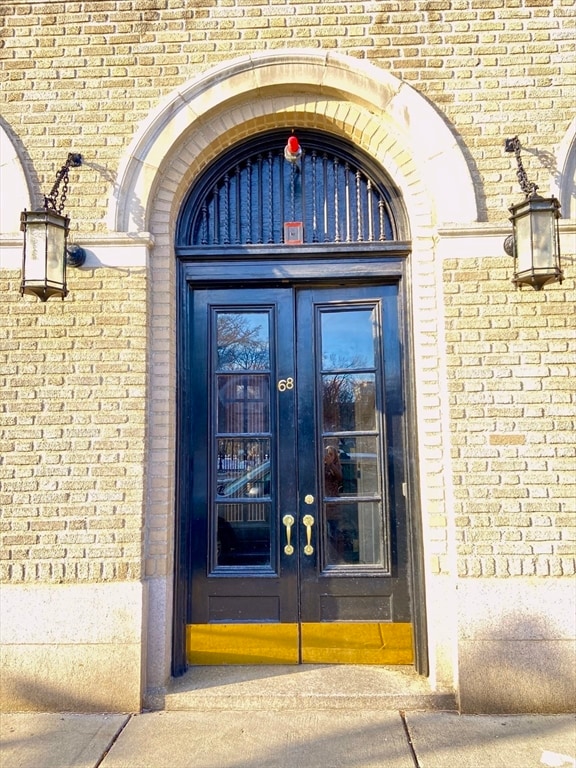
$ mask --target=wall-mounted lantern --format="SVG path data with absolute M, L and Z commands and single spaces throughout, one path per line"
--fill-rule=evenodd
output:
M 515 153 L 518 168 L 517 175 L 521 189 L 526 195 L 525 200 L 510 207 L 513 234 L 506 238 L 504 245 L 505 252 L 514 257 L 514 274 L 513 281 L 516 286 L 529 285 L 538 290 L 548 283 L 559 281 L 561 284 L 563 277 L 560 261 L 560 240 L 559 233 L 560 203 L 555 197 L 544 198 L 537 194 L 538 186 L 529 182 L 520 157 L 521 145 L 517 136 L 506 140 L 505 151 Z
M 79 167 L 82 163 L 81 154 L 69 153 L 67 160 L 58 173 L 53 187 L 49 195 L 44 198 L 44 206 L 42 210 L 30 211 L 24 210 L 21 214 L 21 229 L 24 233 L 24 239 L 21 286 L 20 293 L 34 295 L 44 301 L 55 295 L 64 299 L 68 292 L 66 284 L 66 270 L 67 262 L 79 267 L 84 263 L 85 255 L 80 246 L 73 246 L 76 258 L 71 263 L 68 256 L 67 240 L 69 229 L 69 218 L 62 213 L 66 198 L 68 186 L 68 172 L 70 167 Z M 59 201 L 58 199 L 60 183 L 64 183 Z

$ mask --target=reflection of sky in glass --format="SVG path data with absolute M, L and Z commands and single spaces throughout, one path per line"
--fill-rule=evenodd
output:
M 217 341 L 218 367 L 222 370 L 266 370 L 269 366 L 269 338 L 268 313 L 242 313 L 222 312 L 217 315 Z
M 322 366 L 324 370 L 337 369 L 352 369 L 374 367 L 374 327 L 376 320 L 373 310 L 364 309 L 362 310 L 349 310 L 334 312 L 323 312 L 321 317 L 322 329 Z

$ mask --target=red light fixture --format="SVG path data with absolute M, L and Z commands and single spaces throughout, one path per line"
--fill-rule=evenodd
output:
M 296 136 L 293 133 L 288 139 L 284 152 L 284 156 L 287 161 L 294 164 L 299 164 L 300 159 L 302 154 L 302 149 L 298 140 Z

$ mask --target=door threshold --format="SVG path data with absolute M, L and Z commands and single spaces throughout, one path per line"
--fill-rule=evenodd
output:
M 211 711 L 234 710 L 353 709 L 378 710 L 456 710 L 454 691 L 432 689 L 428 679 L 421 676 L 410 666 L 322 665 L 263 665 L 247 666 L 191 666 L 183 677 L 172 679 L 165 698 L 165 710 L 170 711 L 195 710 Z

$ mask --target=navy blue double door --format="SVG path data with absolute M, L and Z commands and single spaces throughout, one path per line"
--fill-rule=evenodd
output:
M 280 287 L 188 288 L 187 375 L 182 419 L 189 493 L 185 506 L 190 583 L 186 611 L 186 652 L 188 663 L 412 663 L 413 654 L 407 531 L 405 377 L 403 324 L 398 281 L 343 287 L 288 286 Z

